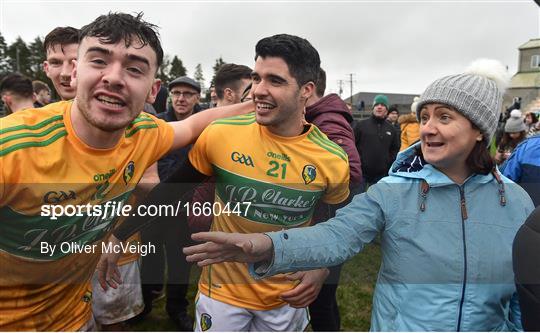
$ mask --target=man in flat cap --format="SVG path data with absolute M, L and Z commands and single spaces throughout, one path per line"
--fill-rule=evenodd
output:
M 167 121 L 182 120 L 188 117 L 194 113 L 194 108 L 199 102 L 201 90 L 200 84 L 194 80 L 186 76 L 181 76 L 169 83 L 169 88 L 173 112 L 170 116 L 174 115 L 175 119 L 164 119 Z

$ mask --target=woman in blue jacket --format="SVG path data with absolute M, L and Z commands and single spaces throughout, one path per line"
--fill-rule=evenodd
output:
M 484 59 L 476 62 L 463 74 L 449 76 L 436 80 L 423 92 L 417 107 L 417 116 L 420 122 L 421 142 L 400 153 L 392 166 L 388 176 L 362 194 L 356 196 L 350 204 L 338 211 L 336 217 L 312 227 L 265 234 L 240 234 L 206 233 L 197 234 L 193 238 L 206 243 L 185 249 L 188 259 L 206 265 L 222 261 L 236 261 L 255 262 L 251 267 L 252 274 L 261 278 L 279 273 L 312 269 L 341 263 L 359 252 L 380 233 L 381 239 L 382 261 L 374 294 L 371 329 L 377 331 L 508 331 L 521 329 L 520 314 L 512 272 L 512 241 L 517 231 L 534 208 L 530 198 L 521 188 L 500 174 L 488 152 L 488 147 L 496 128 L 507 78 L 505 68 L 496 61 Z

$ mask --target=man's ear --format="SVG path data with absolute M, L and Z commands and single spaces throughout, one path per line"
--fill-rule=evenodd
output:
M 49 64 L 47 60 L 46 59 L 43 63 L 43 68 L 45 73 L 48 78 L 49 76 Z
M 73 66 L 74 64 L 73 69 L 71 73 L 71 78 L 70 85 L 71 87 L 76 89 L 77 85 L 77 60 L 73 59 L 75 60 L 72 60 Z
M 153 104 L 155 101 L 158 93 L 159 93 L 161 86 L 161 80 L 159 79 L 154 79 L 151 89 L 146 99 L 146 102 L 150 104 Z
M 224 100 L 226 100 L 231 103 L 233 103 L 235 99 L 235 95 L 233 90 L 229 88 L 225 88 L 223 92 L 224 96 Z
M 315 91 L 315 84 L 311 81 L 302 86 L 301 89 L 301 94 L 302 98 L 306 100 L 310 98 L 314 93 Z
M 11 94 L 5 94 L 2 96 L 2 100 L 8 107 L 12 105 L 12 98 Z

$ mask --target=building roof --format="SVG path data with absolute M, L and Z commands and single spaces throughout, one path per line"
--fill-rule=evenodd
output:
M 510 83 L 509 88 L 536 88 L 540 87 L 540 72 L 524 72 L 518 73 L 513 76 Z
M 520 50 L 527 49 L 536 48 L 540 48 L 540 38 L 535 38 L 537 39 L 532 39 L 527 42 L 519 47 L 518 49 Z

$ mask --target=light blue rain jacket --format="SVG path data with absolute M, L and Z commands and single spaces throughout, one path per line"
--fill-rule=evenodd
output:
M 519 305 L 513 280 L 512 261 L 512 243 L 517 230 L 534 208 L 531 199 L 523 189 L 502 175 L 498 180 L 491 174 L 470 176 L 461 187 L 429 164 L 420 166 L 414 152 L 416 145 L 399 154 L 391 169 L 390 175 L 374 185 L 365 193 L 355 196 L 351 203 L 338 211 L 336 217 L 312 227 L 286 230 L 267 234 L 272 238 L 275 252 L 272 264 L 263 274 L 257 275 L 252 264 L 249 268 L 254 276 L 262 277 L 284 272 L 306 270 L 339 264 L 358 253 L 380 233 L 381 239 L 382 260 L 373 299 L 371 331 L 504 331 L 521 330 Z

